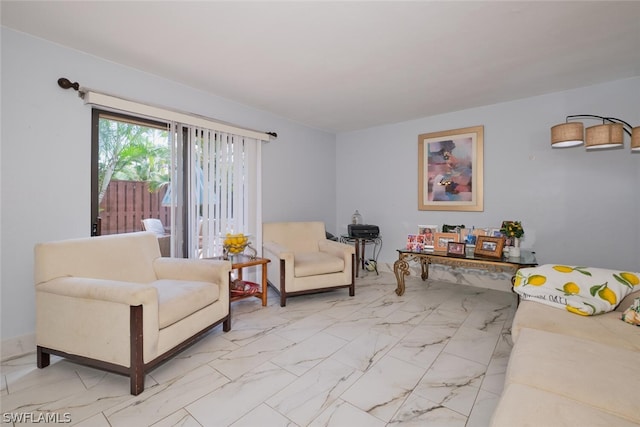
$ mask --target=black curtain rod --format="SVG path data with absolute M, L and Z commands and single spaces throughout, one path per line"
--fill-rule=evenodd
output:
M 80 90 L 80 84 L 77 82 L 71 82 L 68 78 L 60 77 L 57 82 L 59 86 L 60 87 L 64 89 L 69 89 L 73 88 L 76 92 Z M 274 138 L 277 138 L 278 136 L 276 132 L 264 132 L 265 134 L 270 136 Z

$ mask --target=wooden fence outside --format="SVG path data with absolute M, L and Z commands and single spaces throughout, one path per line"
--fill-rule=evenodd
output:
M 162 205 L 162 200 L 169 186 L 165 186 L 156 192 L 149 191 L 149 182 L 111 180 L 100 206 L 101 230 L 102 235 L 133 232 L 142 230 L 141 220 L 147 218 L 159 218 L 166 228 L 170 223 L 170 207 Z

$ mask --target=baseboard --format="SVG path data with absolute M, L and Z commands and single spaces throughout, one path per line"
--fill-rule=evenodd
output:
M 4 361 L 36 351 L 36 338 L 35 333 L 18 337 L 12 338 L 1 341 L 0 361 Z

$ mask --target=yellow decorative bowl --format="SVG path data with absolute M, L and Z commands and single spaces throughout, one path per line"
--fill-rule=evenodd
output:
M 223 244 L 225 251 L 232 255 L 242 253 L 246 248 L 249 244 L 249 236 L 242 234 L 233 234 L 227 233 L 224 239 Z

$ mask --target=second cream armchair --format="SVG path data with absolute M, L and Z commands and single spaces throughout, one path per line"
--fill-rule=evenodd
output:
M 349 288 L 349 296 L 355 296 L 355 250 L 353 246 L 348 245 L 326 239 L 325 227 L 323 222 L 276 222 L 263 224 L 263 257 L 271 259 L 271 265 L 268 271 L 269 283 L 280 292 L 280 305 L 285 307 L 287 297 L 326 291 L 338 288 Z

